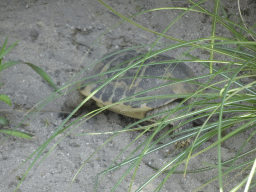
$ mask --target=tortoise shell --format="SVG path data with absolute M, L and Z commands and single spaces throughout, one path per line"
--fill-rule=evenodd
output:
M 103 107 L 117 102 L 123 100 L 128 97 L 133 96 L 132 99 L 139 99 L 135 101 L 126 101 L 112 106 L 107 109 L 133 118 L 141 119 L 145 117 L 146 112 L 156 108 L 158 108 L 168 104 L 179 98 L 168 98 L 168 95 L 193 93 L 196 89 L 195 84 L 183 83 L 174 84 L 162 87 L 162 86 L 176 81 L 172 79 L 184 79 L 193 78 L 194 74 L 190 68 L 184 63 L 173 63 L 173 58 L 163 55 L 157 55 L 144 61 L 143 66 L 139 63 L 135 65 L 135 63 L 144 58 L 147 53 L 140 52 L 133 50 L 127 50 L 129 51 L 124 51 L 117 54 L 109 53 L 102 57 L 107 57 L 97 64 L 91 74 L 91 76 L 102 74 L 99 76 L 91 78 L 85 81 L 86 86 L 80 88 L 80 92 L 85 96 L 88 96 L 96 90 L 100 86 L 112 77 L 131 66 L 131 68 L 113 80 L 93 95 L 91 99 L 95 100 L 98 107 Z M 167 95 L 165 99 L 156 98 L 159 96 Z M 148 99 L 142 98 L 152 96 L 152 99 Z M 150 89 L 161 86 L 158 88 L 150 91 Z M 139 95 L 132 96 L 137 93 Z

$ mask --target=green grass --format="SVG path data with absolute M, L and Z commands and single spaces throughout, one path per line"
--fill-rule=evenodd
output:
M 179 141 L 186 138 L 194 138 L 193 144 L 181 152 L 162 167 L 155 168 L 155 174 L 151 175 L 147 179 L 136 191 L 140 191 L 154 179 L 163 174 L 165 177 L 155 190 L 159 192 L 172 174 L 191 174 L 216 169 L 219 173 L 209 181 L 197 189 L 191 189 L 195 191 L 203 190 L 203 187 L 218 179 L 220 191 L 225 191 L 225 186 L 224 179 L 227 175 L 240 174 L 246 170 L 250 170 L 250 174 L 244 178 L 237 184 L 231 183 L 234 192 L 240 189 L 247 191 L 255 188 L 255 180 L 253 177 L 255 170 L 255 157 L 251 154 L 255 154 L 255 146 L 249 150 L 245 151 L 243 150 L 253 138 L 255 133 L 256 111 L 256 92 L 255 88 L 256 64 L 255 60 L 256 42 L 247 39 L 248 34 L 255 39 L 256 35 L 252 28 L 246 27 L 243 19 L 238 17 L 239 22 L 237 23 L 229 19 L 228 15 L 220 1 L 216 0 L 213 14 L 200 5 L 208 0 L 204 0 L 197 3 L 190 0 L 187 1 L 192 4 L 189 8 L 177 7 L 167 7 L 144 11 L 128 18 L 115 10 L 102 1 L 99 0 L 105 7 L 123 19 L 121 22 L 111 28 L 111 29 L 123 22 L 127 22 L 148 32 L 159 35 L 154 44 L 150 45 L 142 45 L 141 47 L 151 46 L 151 49 L 145 57 L 134 64 L 143 65 L 145 60 L 157 54 L 183 47 L 190 48 L 179 57 L 185 56 L 191 60 L 184 60 L 177 58 L 174 62 L 196 63 L 209 68 L 209 73 L 201 76 L 186 80 L 176 80 L 175 83 L 188 82 L 198 84 L 198 89 L 194 94 L 178 95 L 186 100 L 193 99 L 194 102 L 185 107 L 179 106 L 172 110 L 165 112 L 167 117 L 157 122 L 151 126 L 132 128 L 136 125 L 149 119 L 139 120 L 123 129 L 104 134 L 112 134 L 107 141 L 92 154 L 83 164 L 73 178 L 72 182 L 81 170 L 104 145 L 123 132 L 142 130 L 134 140 L 123 149 L 122 153 L 117 154 L 116 160 L 123 154 L 127 148 L 154 126 L 152 134 L 142 143 L 125 159 L 120 164 L 116 165 L 112 164 L 105 170 L 97 174 L 95 184 L 95 191 L 106 173 L 124 166 L 129 165 L 125 172 L 116 183 L 112 190 L 113 192 L 128 174 L 132 174 L 132 178 L 130 182 L 130 189 L 136 179 L 136 175 L 143 158 L 147 155 L 165 147 L 170 146 Z M 187 41 L 166 35 L 167 30 L 187 12 L 196 12 L 210 16 L 213 20 L 212 25 L 211 36 Z M 33 160 L 20 182 L 21 183 L 29 171 L 34 165 L 45 150 L 48 145 L 58 134 L 65 132 L 65 136 L 56 143 L 43 158 L 41 162 L 46 158 L 62 139 L 73 131 L 76 127 L 70 129 L 71 125 L 77 124 L 77 126 L 90 118 L 91 115 L 96 115 L 111 106 L 104 107 L 78 118 L 71 124 L 67 125 L 68 120 L 90 97 L 130 68 L 126 68 L 104 82 L 88 97 L 65 119 L 48 140 L 35 151 L 21 166 L 34 156 Z M 183 11 L 175 20 L 170 23 L 162 33 L 159 33 L 146 28 L 135 22 L 129 19 L 138 15 L 161 10 L 181 10 Z M 250 135 L 241 146 L 234 157 L 225 161 L 222 160 L 221 147 L 224 141 L 228 145 L 230 139 L 246 131 L 248 131 Z M 190 159 L 215 148 L 218 150 L 216 164 L 201 165 L 204 167 L 196 170 L 186 170 Z M 175 135 L 183 134 L 182 139 L 176 137 L 169 143 L 164 143 L 164 138 L 168 137 L 170 133 L 181 126 L 182 126 L 197 119 L 203 119 L 203 124 L 195 127 L 188 132 L 180 132 Z M 185 121 L 169 130 L 156 140 L 152 139 L 172 121 L 179 119 L 186 119 Z M 229 38 L 216 35 L 216 26 L 217 24 L 228 30 L 233 38 Z M 191 52 L 194 50 L 203 50 L 209 52 L 209 60 L 202 59 L 194 56 Z M 158 42 L 160 38 L 173 39 L 177 43 L 170 45 L 162 45 L 160 46 Z M 182 115 L 170 120 L 167 116 L 179 110 L 184 112 Z M 42 103 L 41 108 L 47 103 L 58 96 L 54 95 L 49 97 Z M 215 54 L 225 56 L 226 60 L 218 60 L 214 59 Z M 177 171 L 177 169 L 182 163 L 186 163 L 186 168 L 182 171 Z M 130 101 L 134 100 L 133 95 L 120 102 Z M 214 63 L 218 63 L 222 64 L 222 68 L 214 68 Z M 212 141 L 206 148 L 200 147 L 204 144 L 210 140 Z M 242 79 L 249 79 L 247 84 L 240 83 Z M 154 99 L 168 97 L 165 95 L 161 95 Z M 79 81 L 81 82 L 92 77 L 87 77 Z M 133 155 L 140 150 L 140 155 Z M 151 51 L 157 47 L 159 51 Z M 152 99 L 149 96 L 142 99 Z M 222 79 L 216 82 L 215 78 Z M 98 133 L 91 133 L 92 136 Z M 66 85 L 62 90 L 68 87 Z M 161 140 L 163 144 L 159 145 Z M 231 49 L 229 45 L 233 45 Z M 139 47 L 132 47 L 135 49 Z
M 35 72 L 39 74 L 45 81 L 49 83 L 49 85 L 53 87 L 57 92 L 58 88 L 57 86 L 56 86 L 48 75 L 48 74 L 43 71 L 42 69 L 35 65 L 31 63 L 27 63 L 18 61 L 10 61 L 5 63 L 1 63 L 3 62 L 3 57 L 8 53 L 17 45 L 18 41 L 14 43 L 6 49 L 8 39 L 7 37 L 0 51 L 0 74 L 6 69 L 18 64 L 25 64 L 32 68 Z M 18 137 L 29 139 L 35 138 L 34 137 L 34 136 L 30 134 L 18 131 L 16 129 L 6 129 L 2 128 L 1 130 L 0 128 L 0 132 L 3 133 L 13 136 Z M 11 99 L 6 95 L 4 94 L 0 94 L 0 101 L 4 102 L 10 106 L 12 105 Z M 0 116 L 0 124 L 7 127 L 9 123 L 9 120 L 2 116 Z M 1 87 L 2 85 L 2 84 L 0 85 Z

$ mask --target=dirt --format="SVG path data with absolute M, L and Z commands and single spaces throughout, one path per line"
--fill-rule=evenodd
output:
M 120 47 L 127 47 L 151 44 L 155 42 L 158 36 L 143 30 L 127 22 L 123 22 L 113 29 L 109 29 L 122 20 L 119 16 L 109 10 L 98 1 L 80 0 L 61 0 L 57 1 L 43 0 L 6 0 L 0 2 L 0 45 L 2 45 L 8 35 L 8 46 L 19 40 L 17 46 L 8 54 L 4 58 L 4 62 L 13 61 L 29 62 L 38 66 L 48 73 L 54 83 L 60 87 L 66 85 L 73 75 L 85 69 L 83 76 L 89 75 L 88 71 L 93 68 L 93 63 L 110 50 L 114 50 Z M 97 174 L 107 169 L 114 161 L 114 165 L 124 159 L 150 135 L 150 133 L 144 134 L 123 153 L 117 160 L 115 159 L 122 150 L 142 132 L 125 132 L 120 134 L 108 143 L 101 149 L 85 164 L 85 162 L 93 152 L 113 135 L 107 134 L 86 135 L 76 136 L 82 133 L 98 133 L 122 130 L 126 126 L 136 121 L 111 112 L 104 112 L 83 123 L 66 136 L 67 131 L 54 138 L 37 162 L 30 170 L 27 176 L 17 191 L 36 191 L 40 192 L 53 191 L 90 192 L 94 190 L 95 178 Z M 29 140 L 0 134 L 1 141 L 0 152 L 0 191 L 5 192 L 14 191 L 23 175 L 29 167 L 34 157 L 28 160 L 23 166 L 18 167 L 46 141 L 63 121 L 58 115 L 65 99 L 65 95 L 50 102 L 38 113 L 25 120 L 18 130 L 33 134 L 36 138 Z M 11 98 L 13 103 L 11 107 L 1 102 L 0 106 L 10 121 L 10 128 L 14 128 L 26 114 L 27 111 L 54 92 L 53 88 L 28 66 L 24 64 L 20 64 L 2 71 L 1 80 L 4 84 L 1 88 L 1 94 L 6 94 Z M 195 12 L 190 12 L 181 17 L 165 34 L 186 41 L 210 36 L 212 19 L 208 16 Z M 186 1 L 122 0 L 104 2 L 126 17 L 151 9 L 165 7 L 191 7 L 190 3 Z M 186 175 L 178 174 L 171 176 L 160 191 L 185 192 L 192 191 L 217 175 L 216 169 L 206 172 Z M 161 33 L 183 11 L 179 10 L 161 10 L 139 15 L 131 20 L 151 30 Z M 131 191 L 138 189 L 155 171 L 148 164 L 159 168 L 172 159 L 172 155 L 167 155 L 170 149 L 166 147 L 145 157 L 139 167 Z M 110 191 L 128 168 L 128 165 L 105 174 L 96 191 Z M 217 150 L 212 150 L 192 159 L 189 164 L 188 170 L 200 168 L 202 163 L 210 163 L 215 164 L 217 160 Z M 224 161 L 234 156 L 239 148 L 237 141 L 243 142 L 247 135 L 243 134 L 222 147 Z M 242 10 L 247 23 L 251 26 L 255 20 L 255 1 L 243 1 Z M 128 191 L 133 172 L 132 170 L 115 191 Z M 167 174 L 162 174 L 141 191 L 153 191 Z M 243 175 L 232 178 L 227 177 L 225 188 L 230 190 L 240 181 Z M 196 63 L 189 63 L 194 73 L 200 75 L 208 73 L 207 69 Z M 216 180 L 199 191 L 211 192 L 220 191 Z M 237 14 L 237 4 L 230 0 L 224 2 L 232 18 L 232 11 Z M 181 48 L 165 53 L 170 56 L 177 58 L 187 48 Z M 228 38 L 232 37 L 230 33 L 218 24 L 217 34 Z M 209 53 L 196 49 L 193 54 L 202 58 L 209 59 Z M 213 11 L 213 1 L 207 1 L 202 5 L 206 10 Z M 172 40 L 161 38 L 159 43 L 178 43 Z M 41 160 L 58 141 L 58 144 L 42 162 Z M 209 146 L 212 141 L 208 141 L 201 148 Z M 99 37 L 108 30 L 109 31 L 96 42 Z

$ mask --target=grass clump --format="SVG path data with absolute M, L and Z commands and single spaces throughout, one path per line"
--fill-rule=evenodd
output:
M 21 62 L 17 61 L 10 61 L 5 63 L 1 63 L 3 62 L 3 57 L 8 53 L 17 45 L 18 41 L 13 44 L 6 49 L 8 39 L 7 37 L 0 51 L 0 74 L 6 69 L 18 64 L 21 64 Z M 33 64 L 29 63 L 22 63 L 29 66 L 36 72 L 45 80 L 56 90 L 58 90 L 57 86 L 53 83 L 50 77 L 40 68 Z M 6 129 L 2 128 L 1 130 L 0 128 L 0 132 L 10 135 L 23 138 L 30 138 L 28 139 L 34 138 L 34 136 L 30 134 L 26 133 L 11 129 Z M 4 94 L 1 94 L 0 97 L 0 101 L 4 102 L 8 105 L 11 106 L 12 104 L 10 97 Z M 0 124 L 4 126 L 6 126 L 9 124 L 9 120 L 6 118 L 2 116 L 0 116 Z M 3 82 L 0 86 L 0 88 L 3 84 Z

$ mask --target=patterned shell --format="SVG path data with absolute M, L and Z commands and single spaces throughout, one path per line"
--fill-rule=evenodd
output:
M 127 71 L 118 76 L 95 94 L 92 98 L 96 102 L 99 107 L 103 107 L 125 99 L 131 96 L 134 101 L 126 101 L 112 106 L 108 109 L 124 115 L 139 119 L 144 118 L 147 111 L 163 106 L 179 98 L 168 98 L 168 95 L 192 93 L 196 90 L 196 86 L 189 83 L 181 83 L 163 86 L 176 81 L 170 78 L 179 79 L 185 79 L 194 77 L 194 75 L 190 68 L 185 63 L 172 63 L 173 58 L 162 55 L 155 56 L 144 61 L 143 66 L 141 66 L 141 63 L 135 65 L 136 62 L 144 58 L 146 53 L 138 52 L 134 50 L 129 50 L 113 55 L 115 53 L 110 53 L 103 56 L 104 57 L 108 57 L 97 64 L 91 74 L 91 76 L 101 74 L 101 75 L 87 80 L 83 83 L 89 84 L 79 90 L 83 95 L 88 96 L 100 86 L 112 77 L 121 72 L 121 70 L 125 70 L 130 67 Z M 157 98 L 157 96 L 162 96 L 167 95 L 165 98 Z M 142 97 L 151 97 L 151 99 L 146 99 Z M 153 88 L 154 90 L 146 91 Z M 137 94 L 136 97 L 132 95 Z

